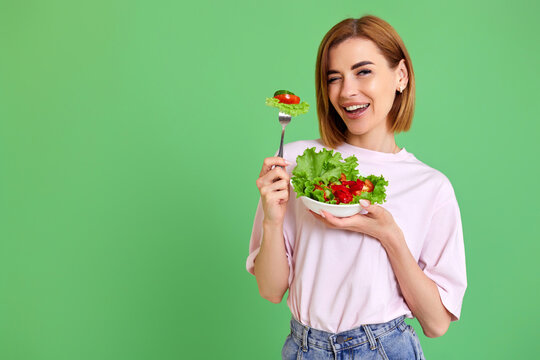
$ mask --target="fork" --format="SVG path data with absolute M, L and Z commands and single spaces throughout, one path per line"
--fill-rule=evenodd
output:
M 290 123 L 291 119 L 291 115 L 281 112 L 279 112 L 279 121 L 282 126 L 282 132 L 281 137 L 280 146 L 278 154 L 278 157 L 283 157 L 283 144 L 285 129 L 286 126 Z

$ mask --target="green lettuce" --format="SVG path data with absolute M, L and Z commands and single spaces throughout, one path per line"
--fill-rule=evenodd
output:
M 279 100 L 275 98 L 266 98 L 266 105 L 278 108 L 280 112 L 288 114 L 294 117 L 303 114 L 307 113 L 309 109 L 309 104 L 305 102 L 301 102 L 300 104 L 286 104 L 279 102 Z
M 386 201 L 386 187 L 388 183 L 382 175 L 378 176 L 372 175 L 365 177 L 361 176 L 357 170 L 358 160 L 354 155 L 343 159 L 341 153 L 326 149 L 316 152 L 314 147 L 305 150 L 303 154 L 298 156 L 296 160 L 297 164 L 292 173 L 292 184 L 298 197 L 305 196 L 318 201 L 333 204 L 337 203 L 331 191 L 327 189 L 325 190 L 315 189 L 315 185 L 322 183 L 328 186 L 329 183 L 337 184 L 341 184 L 340 179 L 342 173 L 345 174 L 347 180 L 352 181 L 369 179 L 374 184 L 374 190 L 371 192 L 363 192 L 359 195 L 353 197 L 353 200 L 348 204 L 358 204 L 360 199 L 365 199 L 370 200 L 373 204 L 377 203 L 381 204 Z
M 388 186 L 388 181 L 384 179 L 382 175 L 378 176 L 370 175 L 366 177 L 358 176 L 363 182 L 367 177 L 374 185 L 374 190 L 371 192 L 362 192 L 359 196 L 355 196 L 352 203 L 359 203 L 359 199 L 365 199 L 370 200 L 372 204 L 377 204 L 375 203 L 381 204 L 386 201 L 386 186 Z

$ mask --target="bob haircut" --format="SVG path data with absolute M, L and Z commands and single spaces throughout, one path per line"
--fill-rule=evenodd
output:
M 375 16 L 367 15 L 358 19 L 348 18 L 335 25 L 324 37 L 319 47 L 317 56 L 315 77 L 317 109 L 319 124 L 319 130 L 323 143 L 330 148 L 335 148 L 346 140 L 347 127 L 329 100 L 328 93 L 328 73 L 329 53 L 331 48 L 350 38 L 364 38 L 372 41 L 379 49 L 391 68 L 395 69 L 399 62 L 404 59 L 408 74 L 408 83 L 402 93 L 396 92 L 396 97 L 387 118 L 393 132 L 397 133 L 409 130 L 411 125 L 414 112 L 415 98 L 415 81 L 412 63 L 407 50 L 401 38 L 392 26 L 385 21 Z

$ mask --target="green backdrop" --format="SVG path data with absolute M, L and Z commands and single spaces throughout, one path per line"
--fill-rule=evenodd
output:
M 469 282 L 461 317 L 441 339 L 421 338 L 427 359 L 528 359 L 538 353 L 538 230 L 539 211 L 538 168 L 540 28 L 537 22 L 540 6 L 532 1 L 413 1 L 238 1 L 210 2 L 92 0 L 0 1 L 0 358 L 9 360 L 210 359 L 277 359 L 288 330 L 289 311 L 284 301 L 278 306 L 260 298 L 254 277 L 244 270 L 257 195 L 255 183 L 263 158 L 275 153 L 281 131 L 275 110 L 264 106 L 264 99 L 277 88 L 291 88 L 314 107 L 311 112 L 296 119 L 287 127 L 286 141 L 317 138 L 314 86 L 315 55 L 321 38 L 337 21 L 370 13 L 388 20 L 401 34 L 412 57 L 417 83 L 417 105 L 412 131 L 398 136 L 398 144 L 451 178 L 463 217 Z

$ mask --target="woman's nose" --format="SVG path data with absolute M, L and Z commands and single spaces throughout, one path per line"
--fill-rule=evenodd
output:
M 341 96 L 345 98 L 348 98 L 358 94 L 359 90 L 356 83 L 353 81 L 349 79 L 344 79 L 341 91 Z

